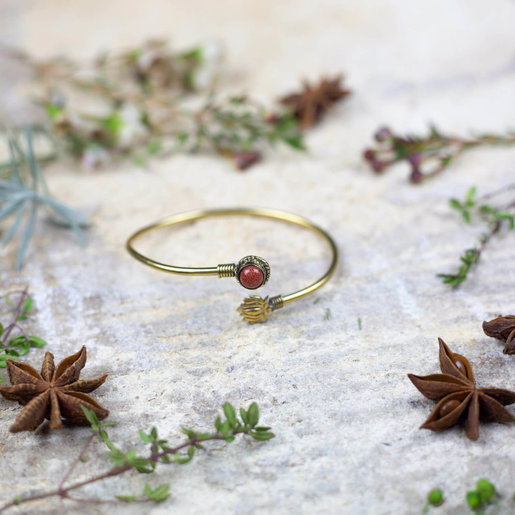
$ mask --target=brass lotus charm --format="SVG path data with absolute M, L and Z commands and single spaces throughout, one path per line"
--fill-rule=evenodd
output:
M 258 323 L 267 320 L 269 315 L 273 309 L 269 302 L 268 296 L 264 298 L 253 294 L 252 296 L 245 298 L 243 302 L 237 310 L 240 313 L 244 320 L 252 324 Z

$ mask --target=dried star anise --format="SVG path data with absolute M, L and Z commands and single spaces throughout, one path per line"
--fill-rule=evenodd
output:
M 435 431 L 443 430 L 462 422 L 467 437 L 472 440 L 477 440 L 479 436 L 479 425 L 480 419 L 505 423 L 514 421 L 514 417 L 503 406 L 515 403 L 515 392 L 498 388 L 477 388 L 470 363 L 465 357 L 452 352 L 443 340 L 439 338 L 440 349 L 439 354 L 440 366 L 442 373 L 425 376 L 407 375 L 415 386 L 426 398 L 439 401 L 431 414 L 421 427 Z
M 337 76 L 331 79 L 327 78 L 321 79 L 318 84 L 312 85 L 308 82 L 304 80 L 302 92 L 294 93 L 284 96 L 279 99 L 280 103 L 291 108 L 293 116 L 298 119 L 302 128 L 307 129 L 319 121 L 323 114 L 333 107 L 336 102 L 350 94 L 350 90 L 343 88 L 341 84 L 342 76 Z
M 85 346 L 80 351 L 64 359 L 55 367 L 53 353 L 46 352 L 40 373 L 30 365 L 6 360 L 11 386 L 0 386 L 0 392 L 6 399 L 16 401 L 25 407 L 14 423 L 10 428 L 11 433 L 27 430 L 35 430 L 46 418 L 50 420 L 50 428 L 55 429 L 63 427 L 61 417 L 77 424 L 87 424 L 88 422 L 81 408 L 82 405 L 96 414 L 99 420 L 106 418 L 110 413 L 87 394 L 102 385 L 107 377 L 107 373 L 93 379 L 80 380 L 79 376 L 87 358 Z
M 483 332 L 488 336 L 493 337 L 505 342 L 506 344 L 503 350 L 503 353 L 512 355 L 515 354 L 515 316 L 511 315 L 497 317 L 489 321 L 483 321 Z

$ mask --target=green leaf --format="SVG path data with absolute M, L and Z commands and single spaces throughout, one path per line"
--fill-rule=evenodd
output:
M 48 117 L 53 121 L 54 120 L 63 112 L 63 108 L 54 104 L 48 102 L 45 106 Z
M 146 163 L 145 157 L 140 153 L 136 153 L 134 154 L 133 155 L 133 161 L 135 165 L 140 167 L 144 167 Z
M 92 429 L 96 431 L 99 427 L 99 421 L 96 415 L 93 411 L 86 408 L 82 405 L 80 405 L 81 408 L 86 418 L 90 424 Z
M 27 340 L 27 338 L 23 335 L 19 335 L 10 339 L 8 343 L 9 346 L 14 347 L 22 346 Z
M 114 449 L 114 446 L 109 439 L 108 434 L 104 429 L 99 429 L 99 436 L 102 441 L 107 444 L 109 448 Z
M 118 449 L 113 446 L 113 448 L 109 451 L 106 454 L 116 466 L 120 466 L 126 463 L 126 455 L 122 451 Z
M 157 154 L 161 149 L 162 145 L 161 141 L 158 139 L 152 139 L 147 145 L 147 150 L 148 154 L 153 155 Z
M 101 119 L 100 122 L 103 127 L 113 136 L 116 137 L 125 124 L 118 111 L 113 111 L 109 116 Z
M 481 499 L 478 492 L 475 490 L 471 490 L 473 491 L 468 491 L 466 495 L 466 499 L 469 506 L 472 510 L 475 510 L 480 507 L 481 503 Z
M 445 167 L 449 166 L 452 161 L 454 158 L 454 156 L 450 154 L 443 156 L 440 159 L 441 166 L 445 168 Z
M 515 228 L 515 215 L 508 211 L 502 210 L 504 211 L 498 211 L 495 216 L 496 220 L 502 221 L 503 220 L 508 220 L 509 222 L 509 229 L 512 230 Z
M 467 204 L 470 203 L 474 204 L 473 200 L 476 194 L 477 189 L 475 188 L 477 187 L 473 186 L 471 187 L 470 187 L 466 194 L 465 201 L 466 199 Z
M 150 443 L 155 441 L 157 435 L 153 436 L 152 431 L 148 434 L 144 432 L 144 431 L 140 429 L 138 432 L 139 432 L 139 436 L 142 442 L 146 443 Z M 151 428 L 154 429 L 156 428 Z
M 27 354 L 30 349 L 30 345 L 28 341 L 26 341 L 21 345 L 19 347 L 19 352 L 22 356 L 26 354 Z
M 30 297 L 28 297 L 25 302 L 23 308 L 24 313 L 27 314 L 31 311 L 33 304 L 33 299 Z
M 4 328 L 2 324 L 0 322 L 0 337 L 1 337 L 4 331 Z
M 442 136 L 440 132 L 435 125 L 431 124 L 430 126 L 430 130 L 429 137 L 433 139 L 440 139 Z
M 476 488 L 479 495 L 482 500 L 488 501 L 494 497 L 495 493 L 495 487 L 489 480 L 481 478 L 477 481 Z
M 427 503 L 432 506 L 440 506 L 444 501 L 443 494 L 442 490 L 438 489 L 432 489 L 428 494 L 427 499 Z
M 248 416 L 247 412 L 244 408 L 240 408 L 240 416 L 244 424 L 248 424 Z
M 147 484 L 145 484 L 144 492 L 144 496 L 156 502 L 161 502 L 167 499 L 170 495 L 169 489 L 169 485 L 165 484 L 161 485 L 154 489 L 153 489 Z
M 12 355 L 9 354 L 9 349 L 5 349 L 3 350 L 4 354 L 0 354 L 0 363 L 1 361 L 5 362 L 7 359 L 11 359 L 15 361 L 16 361 L 16 356 Z
M 225 402 L 223 406 L 223 410 L 228 422 L 231 426 L 233 429 L 238 423 L 238 421 L 236 416 L 236 412 L 233 406 L 228 402 Z
M 191 429 L 185 427 L 181 427 L 181 431 L 188 436 L 190 440 L 196 438 L 197 434 L 197 432 Z
M 289 145 L 291 147 L 298 150 L 306 150 L 306 148 L 305 143 L 304 143 L 302 134 L 298 133 L 300 134 L 289 136 L 282 136 L 282 141 Z
M 134 495 L 115 495 L 116 499 L 127 502 L 131 502 L 136 501 L 137 497 Z
M 190 462 L 192 458 L 190 457 L 186 457 L 178 455 L 175 455 L 174 458 L 175 463 L 176 463 L 180 465 L 186 464 Z
M 177 140 L 179 144 L 185 144 L 189 137 L 189 134 L 186 132 L 178 132 L 176 135 Z
M 251 427 L 256 426 L 259 420 L 259 410 L 258 406 L 255 402 L 250 405 L 250 406 L 247 413 L 248 417 L 248 423 Z
M 125 461 L 136 469 L 139 473 L 150 473 L 154 470 L 156 463 L 152 461 L 145 458 L 140 457 L 136 455 L 136 450 L 132 449 L 125 456 Z
M 221 424 L 220 429 L 220 433 L 224 438 L 227 437 L 232 436 L 233 432 L 233 429 L 228 419 Z
M 29 343 L 32 347 L 41 348 L 47 345 L 47 342 L 41 338 L 37 336 L 30 336 L 28 340 Z
M 259 441 L 264 441 L 269 440 L 275 437 L 274 433 L 268 432 L 256 432 L 252 431 L 254 432 L 250 432 L 251 437 L 256 440 Z

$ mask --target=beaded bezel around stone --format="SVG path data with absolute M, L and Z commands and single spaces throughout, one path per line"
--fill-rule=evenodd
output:
M 243 258 L 237 263 L 235 271 L 235 276 L 237 280 L 240 285 L 247 289 L 256 289 L 266 284 L 270 276 L 270 266 L 266 260 L 258 256 L 250 255 Z M 240 280 L 240 275 L 243 269 L 249 266 L 255 266 L 262 272 L 263 276 L 263 280 L 261 284 L 256 288 L 249 288 L 243 284 Z

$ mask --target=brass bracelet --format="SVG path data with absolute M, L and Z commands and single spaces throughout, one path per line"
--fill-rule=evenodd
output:
M 198 210 L 174 215 L 137 230 L 127 241 L 126 248 L 132 256 L 148 266 L 170 273 L 188 275 L 216 275 L 220 278 L 227 277 L 235 277 L 242 286 L 248 289 L 256 289 L 265 284 L 270 277 L 270 267 L 266 260 L 260 257 L 251 255 L 243 258 L 237 263 L 223 264 L 213 267 L 197 268 L 176 266 L 162 263 L 147 257 L 135 250 L 133 245 L 136 239 L 149 232 L 166 227 L 211 217 L 232 216 L 248 216 L 279 220 L 304 227 L 323 237 L 330 246 L 332 257 L 330 266 L 322 277 L 307 287 L 287 295 L 279 295 L 263 298 L 255 295 L 245 298 L 243 302 L 238 309 L 244 320 L 252 324 L 267 320 L 270 313 L 275 310 L 281 308 L 286 304 L 294 301 L 312 293 L 327 283 L 336 270 L 338 259 L 338 252 L 335 242 L 326 231 L 302 217 L 279 210 L 263 208 L 228 208 L 224 209 Z

